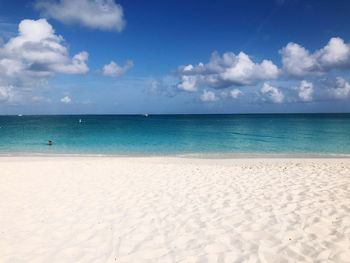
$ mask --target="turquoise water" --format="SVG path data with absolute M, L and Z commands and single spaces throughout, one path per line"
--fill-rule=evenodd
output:
M 137 115 L 103 115 L 59 116 L 0 116 L 0 152 L 5 153 L 19 152 L 60 154 L 64 153 L 91 154 L 153 154 L 157 155 L 170 154 L 310 154 L 350 154 L 350 114 L 259 114 L 257 115 L 150 115 L 147 119 Z M 47 145 L 48 140 L 54 141 L 52 146 Z

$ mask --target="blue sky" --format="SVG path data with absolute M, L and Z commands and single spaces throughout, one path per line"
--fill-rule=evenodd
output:
M 25 1 L 13 0 L 0 2 L 0 114 L 60 114 L 89 113 L 131 114 L 140 113 L 245 113 L 284 112 L 350 112 L 350 29 L 350 1 L 316 1 L 280 0 L 258 1 L 147 1 L 79 0 Z

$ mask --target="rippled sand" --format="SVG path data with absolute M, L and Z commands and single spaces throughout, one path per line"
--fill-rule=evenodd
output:
M 350 262 L 350 159 L 237 159 L 215 160 L 155 157 L 150 158 L 76 157 L 1 157 L 0 162 L 0 262 L 6 263 L 31 262 L 75 262 L 263 262 Z

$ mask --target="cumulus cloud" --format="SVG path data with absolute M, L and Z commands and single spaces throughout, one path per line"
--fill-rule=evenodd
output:
M 282 92 L 277 88 L 273 87 L 268 83 L 264 83 L 263 87 L 261 89 L 262 94 L 266 95 L 266 96 L 271 102 L 278 103 L 282 103 L 284 100 L 284 96 Z
M 55 19 L 65 24 L 79 24 L 90 28 L 104 30 L 121 32 L 124 28 L 126 23 L 124 19 L 123 8 L 113 0 L 48 0 L 37 0 L 34 7 L 41 12 L 46 17 Z
M 189 92 L 198 92 L 199 90 L 211 88 L 216 89 L 225 89 L 235 86 L 254 86 L 262 81 L 276 79 L 280 79 L 286 76 L 299 79 L 307 76 L 312 77 L 316 77 L 334 70 L 341 70 L 350 68 L 350 43 L 345 43 L 343 39 L 334 37 L 330 39 L 326 45 L 322 48 L 312 52 L 298 44 L 294 43 L 289 43 L 279 51 L 282 61 L 282 67 L 280 70 L 271 60 L 264 60 L 261 62 L 255 62 L 245 53 L 241 52 L 237 55 L 231 52 L 227 52 L 220 56 L 217 52 L 213 53 L 208 63 L 199 63 L 195 65 L 190 64 L 185 66 L 180 66 L 175 73 L 179 80 L 176 85 L 177 90 L 181 90 Z M 314 97 L 325 97 L 326 93 L 330 94 L 334 97 L 340 99 L 350 96 L 348 82 L 341 78 L 337 78 L 337 84 L 332 88 L 321 89 L 316 95 L 313 83 L 305 80 L 301 81 L 299 86 L 286 88 L 283 93 L 277 88 L 273 87 L 266 81 L 258 94 L 263 95 L 263 99 L 276 103 L 302 101 L 308 102 L 314 100 Z M 220 97 L 225 98 L 230 97 L 236 99 L 243 94 L 241 89 L 236 88 L 230 91 L 226 89 L 220 93 Z M 216 93 L 210 94 L 206 89 L 200 98 L 205 101 L 210 101 L 210 98 L 214 98 Z
M 174 74 L 178 79 L 176 86 L 177 90 L 181 90 L 189 92 L 197 92 L 200 90 L 205 89 L 200 98 L 204 101 L 214 101 L 218 99 L 214 93 L 206 90 L 210 88 L 224 90 L 218 94 L 222 98 L 230 97 L 237 100 L 243 93 L 242 89 L 234 88 L 231 92 L 228 88 L 236 86 L 255 86 L 262 81 L 277 79 L 286 80 L 284 77 L 292 78 L 317 77 L 333 70 L 341 70 L 350 68 L 350 43 L 345 43 L 343 39 L 334 37 L 330 39 L 324 47 L 312 52 L 300 45 L 295 43 L 289 43 L 279 51 L 283 66 L 279 69 L 271 60 L 264 60 L 260 62 L 254 62 L 248 55 L 243 52 L 236 54 L 229 52 L 220 55 L 216 52 L 213 53 L 208 63 L 199 63 L 196 65 L 191 64 L 184 66 L 180 66 Z M 340 99 L 350 96 L 350 91 L 348 82 L 341 78 L 337 78 L 336 84 L 332 83 L 332 88 L 321 89 L 316 93 L 313 83 L 305 80 L 301 80 L 299 87 L 293 87 L 289 85 L 288 80 L 285 86 L 290 86 L 282 91 L 266 82 L 258 93 L 252 93 L 262 95 L 263 100 L 277 103 L 302 101 L 307 102 L 312 101 L 318 98 L 326 98 L 330 96 Z
M 65 104 L 67 104 L 71 103 L 71 98 L 69 96 L 65 96 L 59 100 L 61 101 L 61 102 Z
M 54 67 L 51 69 L 56 72 L 70 74 L 82 74 L 86 73 L 90 70 L 85 62 L 88 60 L 88 56 L 89 56 L 87 52 L 83 51 L 75 55 L 72 60 L 71 63 L 67 64 L 58 64 Z
M 188 91 L 197 91 L 199 86 L 208 86 L 217 89 L 221 89 L 233 86 L 237 86 L 256 85 L 260 80 L 274 79 L 278 77 L 279 71 L 276 65 L 275 65 L 269 60 L 264 60 L 260 63 L 254 63 L 247 54 L 241 52 L 237 55 L 231 52 L 224 53 L 221 57 L 218 53 L 214 52 L 211 57 L 210 61 L 206 64 L 200 63 L 196 66 L 191 65 L 184 66 L 180 66 L 177 73 L 181 78 L 181 82 L 177 84 L 178 89 Z
M 334 88 L 331 88 L 328 90 L 330 94 L 334 97 L 338 99 L 345 99 L 349 97 L 350 93 L 350 86 L 349 82 L 345 81 L 346 80 L 341 77 L 337 77 L 336 79 L 335 86 Z
M 12 38 L 0 48 L 0 71 L 1 73 L 11 77 L 21 74 L 36 76 L 47 76 L 56 73 L 79 74 L 87 73 L 89 69 L 86 63 L 88 56 L 88 52 L 82 52 L 74 56 L 71 60 L 67 48 L 63 43 L 63 37 L 56 35 L 51 25 L 44 19 L 40 19 L 38 20 L 23 20 L 19 25 L 18 36 Z
M 299 90 L 298 95 L 301 100 L 306 102 L 308 101 L 312 101 L 313 97 L 312 98 L 313 92 L 313 84 L 310 82 L 305 81 L 307 80 L 302 80 L 300 86 L 298 89 Z
M 3 101 L 10 101 L 14 96 L 14 87 L 10 85 L 11 86 L 0 86 L 0 102 Z
M 230 95 L 233 99 L 237 99 L 239 96 L 243 94 L 244 93 L 240 90 L 238 89 L 234 89 L 230 91 Z
M 7 94 L 17 94 L 25 89 L 28 90 L 37 87 L 42 86 L 42 83 L 47 83 L 47 79 L 56 73 L 75 74 L 82 74 L 87 73 L 89 69 L 86 63 L 88 57 L 88 53 L 84 51 L 77 54 L 71 58 L 62 36 L 56 35 L 54 30 L 50 24 L 43 18 L 38 20 L 25 20 L 21 21 L 18 27 L 18 34 L 10 39 L 0 47 L 0 86 L 5 87 L 13 92 Z M 6 92 L 2 91 L 2 97 L 9 101 L 11 96 L 5 96 Z
M 350 44 L 346 44 L 343 39 L 339 38 L 331 38 L 326 46 L 312 53 L 303 47 L 295 43 L 288 43 L 286 47 L 282 48 L 279 52 L 282 57 L 283 72 L 287 75 L 294 77 L 302 77 L 308 75 L 318 75 L 323 74 L 332 70 L 337 69 L 345 68 L 350 66 Z
M 123 67 L 112 61 L 108 64 L 104 66 L 102 70 L 103 74 L 103 75 L 111 77 L 118 77 L 124 74 L 134 66 L 134 65 L 133 61 L 130 60 L 129 59 Z
M 187 76 L 185 75 L 180 78 L 182 78 L 182 82 L 177 85 L 177 88 L 184 91 L 193 92 L 197 91 L 197 76 Z
M 215 94 L 214 92 L 205 90 L 204 89 L 203 93 L 200 98 L 202 100 L 200 101 L 206 102 L 210 102 L 217 101 L 218 99 Z

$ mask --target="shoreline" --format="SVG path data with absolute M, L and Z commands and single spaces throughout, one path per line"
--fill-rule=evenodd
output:
M 291 159 L 289 160 L 298 159 L 350 159 L 350 154 L 331 154 L 301 153 L 293 154 L 275 153 L 277 154 L 263 153 L 259 154 L 255 153 L 201 153 L 175 154 L 133 154 L 111 153 L 51 153 L 29 152 L 0 152 L 0 159 L 6 157 L 41 157 L 45 158 L 50 157 L 64 157 L 81 158 L 85 157 L 98 158 L 172 158 L 195 159 L 263 159 Z

